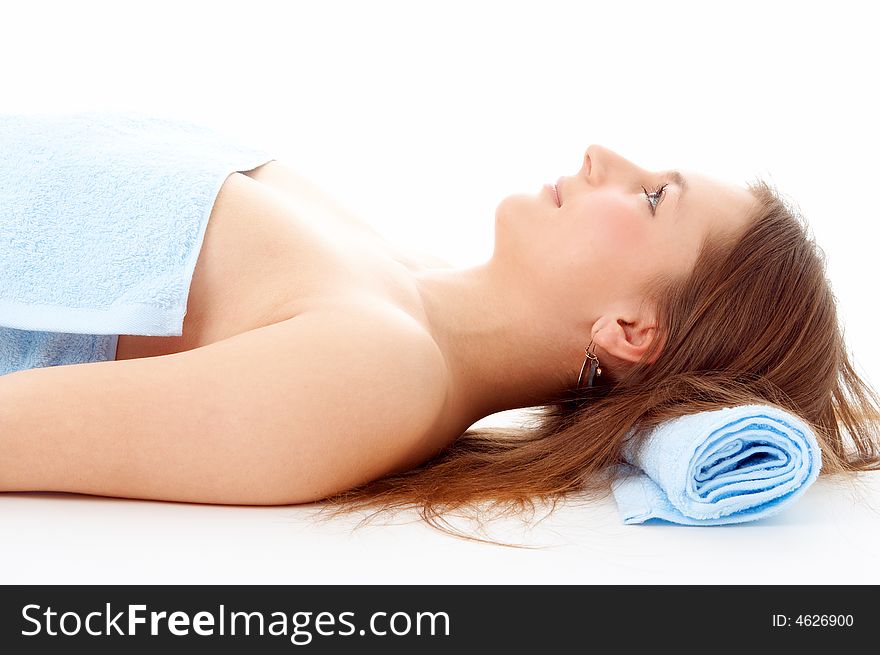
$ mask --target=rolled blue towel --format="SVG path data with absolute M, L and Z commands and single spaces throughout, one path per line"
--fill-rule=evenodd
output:
M 770 405 L 750 404 L 685 415 L 660 424 L 648 435 L 640 454 L 630 447 L 623 448 L 625 463 L 611 487 L 624 524 L 641 523 L 650 519 L 658 519 L 685 525 L 719 525 L 757 520 L 776 514 L 799 498 L 820 474 L 821 452 L 814 433 L 804 421 L 791 413 Z
M 192 122 L 122 111 L 85 111 L 68 113 L 0 114 L 0 374 L 22 369 L 115 358 L 117 335 L 181 336 L 193 274 L 216 196 L 226 178 L 234 172 L 250 170 L 273 159 L 267 150 L 240 142 L 227 134 Z

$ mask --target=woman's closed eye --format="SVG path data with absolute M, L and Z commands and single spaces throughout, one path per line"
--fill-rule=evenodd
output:
M 663 184 L 663 185 L 654 189 L 649 191 L 643 187 L 642 188 L 647 198 L 651 208 L 652 215 L 654 215 L 658 204 L 662 201 L 664 190 L 668 184 Z

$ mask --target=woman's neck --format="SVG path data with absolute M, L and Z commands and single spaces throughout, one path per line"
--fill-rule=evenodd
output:
M 422 304 L 426 327 L 445 356 L 450 376 L 451 410 L 470 423 L 496 412 L 544 404 L 550 397 L 575 384 L 583 357 L 583 334 L 589 334 L 589 324 L 576 329 L 553 321 L 552 313 L 543 311 L 535 289 L 516 283 L 495 268 L 491 261 L 469 268 L 434 268 L 413 272 Z

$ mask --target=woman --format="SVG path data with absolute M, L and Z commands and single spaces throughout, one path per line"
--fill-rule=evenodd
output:
M 632 427 L 647 428 L 678 415 L 740 403 L 770 402 L 792 411 L 814 426 L 823 449 L 823 474 L 878 468 L 877 398 L 851 367 L 821 255 L 792 211 L 762 182 L 739 188 L 693 172 L 646 171 L 604 147 L 588 147 L 579 170 L 533 195 L 510 195 L 497 207 L 495 251 L 486 263 L 465 270 L 396 250 L 277 160 L 227 178 L 216 198 L 190 288 L 183 334 L 179 337 L 119 335 L 115 361 L 27 370 L 0 377 L 0 491 L 46 490 L 205 503 L 282 504 L 328 500 L 339 509 L 416 505 L 431 524 L 440 513 L 481 499 L 520 508 L 536 496 L 555 499 L 570 491 L 607 491 L 608 473 L 619 459 L 622 439 Z M 539 406 L 530 428 L 467 430 L 475 421 L 500 410 Z

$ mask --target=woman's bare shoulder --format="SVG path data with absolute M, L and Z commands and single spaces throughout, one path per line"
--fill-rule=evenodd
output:
M 313 311 L 192 350 L 162 356 L 25 370 L 0 378 L 5 409 L 0 415 L 0 441 L 10 470 L 1 469 L 5 491 L 38 490 L 195 502 L 245 504 L 280 504 L 309 502 L 425 460 L 435 448 L 436 436 L 432 432 L 442 414 L 446 396 L 446 375 L 442 354 L 415 321 L 387 304 L 362 300 Z

